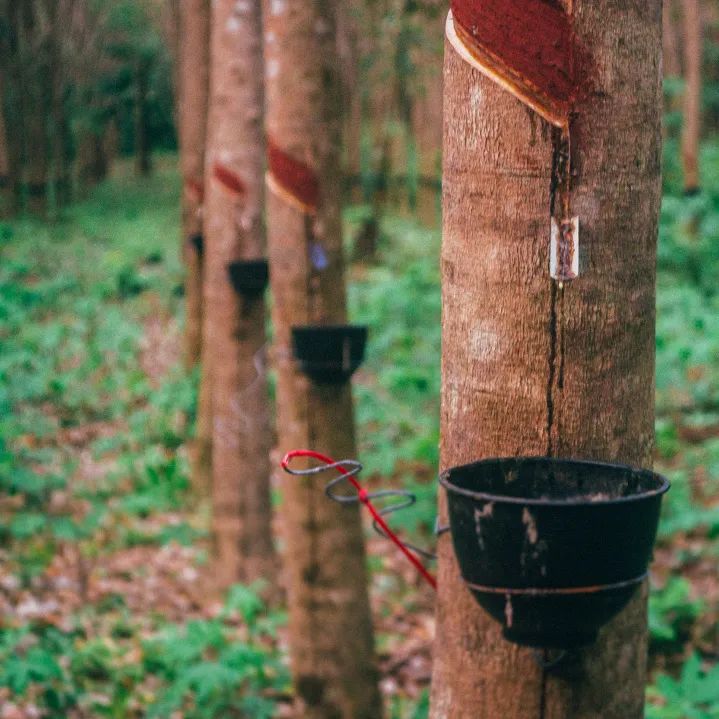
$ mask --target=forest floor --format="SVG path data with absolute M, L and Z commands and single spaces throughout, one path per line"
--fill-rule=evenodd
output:
M 0 719 L 142 717 L 201 719 L 284 716 L 290 704 L 283 610 L 264 607 L 254 588 L 237 586 L 220 598 L 203 592 L 208 510 L 193 500 L 188 478 L 187 447 L 193 431 L 197 380 L 181 367 L 182 288 L 178 220 L 179 184 L 172 157 L 164 157 L 150 179 L 136 180 L 124 164 L 85 200 L 69 208 L 52 225 L 24 218 L 0 226 Z M 675 483 L 667 499 L 652 580 L 650 611 L 652 685 L 648 694 L 652 719 L 710 718 L 719 716 L 719 369 L 719 181 L 695 198 L 677 197 L 668 181 L 661 226 L 657 358 L 658 464 Z M 392 517 L 393 525 L 431 547 L 435 513 L 439 380 L 439 233 L 401 216 L 384 217 L 376 261 L 351 266 L 350 307 L 353 319 L 373 326 L 368 358 L 355 383 L 360 450 L 369 484 L 410 488 L 419 496 L 415 507 Z M 373 605 L 384 692 L 390 719 L 426 718 L 433 630 L 433 595 L 401 557 L 368 530 Z M 366 209 L 352 206 L 346 213 L 348 239 L 354 235 Z M 715 169 L 704 176 L 719 178 L 719 147 L 708 146 L 702 160 Z

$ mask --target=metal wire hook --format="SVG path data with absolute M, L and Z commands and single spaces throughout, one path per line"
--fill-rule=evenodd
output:
M 363 470 L 363 464 L 356 460 L 345 459 L 306 469 L 292 469 L 287 464 L 283 464 L 285 471 L 296 476 L 307 476 L 319 474 L 334 469 L 339 469 L 341 474 L 331 479 L 325 487 L 325 493 L 328 498 L 342 505 L 362 503 L 371 507 L 375 513 L 372 524 L 374 530 L 381 538 L 397 541 L 381 525 L 381 520 L 393 513 L 413 506 L 417 501 L 416 495 L 409 490 L 397 489 L 388 489 L 369 492 L 357 484 L 356 476 Z M 437 554 L 403 540 L 402 545 L 424 559 L 435 560 Z M 339 494 L 334 489 L 345 481 L 357 490 L 355 494 Z M 379 509 L 372 507 L 372 501 L 396 497 L 399 501 Z

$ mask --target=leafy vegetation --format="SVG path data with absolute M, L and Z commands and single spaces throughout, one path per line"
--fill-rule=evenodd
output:
M 169 168 L 146 182 L 123 176 L 98 189 L 90 201 L 70 208 L 59 222 L 49 226 L 27 218 L 1 227 L 0 295 L 0 530 L 3 540 L 0 594 L 4 620 L 0 630 L 0 704 L 45 717 L 169 717 L 176 714 L 195 719 L 227 717 L 270 717 L 288 687 L 287 670 L 278 654 L 276 636 L 283 617 L 267 611 L 254 590 L 236 586 L 222 607 L 184 621 L 167 619 L 162 608 L 129 605 L 124 591 L 99 590 L 115 557 L 145 548 L 154 556 L 162 546 L 191 545 L 205 536 L 203 520 L 180 512 L 188 506 L 188 467 L 185 447 L 194 421 L 196 380 L 179 368 L 177 348 L 163 346 L 178 335 L 175 317 L 181 308 L 179 256 L 175 248 L 178 180 Z M 131 587 L 142 573 L 142 567 L 126 576 Z M 203 552 L 192 554 L 199 568 Z
M 265 608 L 253 590 L 237 586 L 221 605 L 171 604 L 170 599 L 189 597 L 201 577 L 206 517 L 189 499 L 187 445 L 193 430 L 197 378 L 178 366 L 181 289 L 177 220 L 178 180 L 169 157 L 160 160 L 156 177 L 139 181 L 123 173 L 98 188 L 87 202 L 70 207 L 53 226 L 26 218 L 0 225 L 0 531 L 2 538 L 0 581 L 0 702 L 49 717 L 102 716 L 270 717 L 288 697 L 287 668 L 278 648 L 284 619 Z M 675 483 L 666 500 L 650 605 L 653 682 L 648 694 L 648 713 L 655 719 L 719 717 L 719 687 L 713 631 L 719 612 L 719 587 L 715 570 L 719 549 L 719 294 L 719 144 L 706 143 L 702 155 L 707 183 L 699 197 L 683 198 L 671 172 L 674 145 L 669 141 L 659 252 L 657 359 L 657 462 Z M 434 523 L 438 432 L 440 313 L 438 254 L 440 233 L 398 214 L 383 217 L 377 261 L 351 267 L 351 316 L 373 327 L 368 361 L 356 380 L 361 455 L 372 481 L 407 486 L 418 493 L 418 505 L 393 519 L 405 530 L 428 538 Z M 394 719 L 421 719 L 427 715 L 427 691 L 410 701 L 400 689 L 389 692 L 389 715 Z M 364 206 L 346 212 L 347 235 L 350 239 L 368 212 Z

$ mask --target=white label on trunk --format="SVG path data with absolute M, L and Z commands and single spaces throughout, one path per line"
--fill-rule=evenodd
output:
M 579 275 L 579 218 L 576 216 L 558 223 L 554 217 L 551 218 L 550 270 L 550 274 L 553 279 L 562 282 L 574 279 Z

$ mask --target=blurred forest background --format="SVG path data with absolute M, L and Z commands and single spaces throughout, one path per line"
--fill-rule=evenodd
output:
M 198 375 L 182 367 L 183 294 L 176 105 L 179 0 L 1 0 L 0 5 L 0 448 L 0 719 L 43 717 L 281 717 L 290 704 L 284 612 L 264 605 L 255 587 L 234 586 L 222 599 L 209 599 L 199 580 L 207 554 L 208 508 L 195 500 L 190 486 L 187 445 L 194 432 Z M 432 543 L 438 457 L 440 305 L 439 279 L 442 56 L 445 3 L 433 0 L 353 0 L 341 4 L 339 47 L 347 111 L 344 144 L 345 237 L 351 318 L 372 327 L 367 362 L 355 379 L 359 449 L 371 482 L 400 484 L 418 493 L 419 503 L 393 520 L 406 533 Z M 719 717 L 719 68 L 719 6 L 711 0 L 665 0 L 664 200 L 660 226 L 657 349 L 657 466 L 675 482 L 666 504 L 652 576 L 649 714 L 654 719 L 710 719 Z M 372 598 L 384 694 L 391 719 L 426 717 L 433 628 L 433 596 L 389 546 L 368 534 Z

